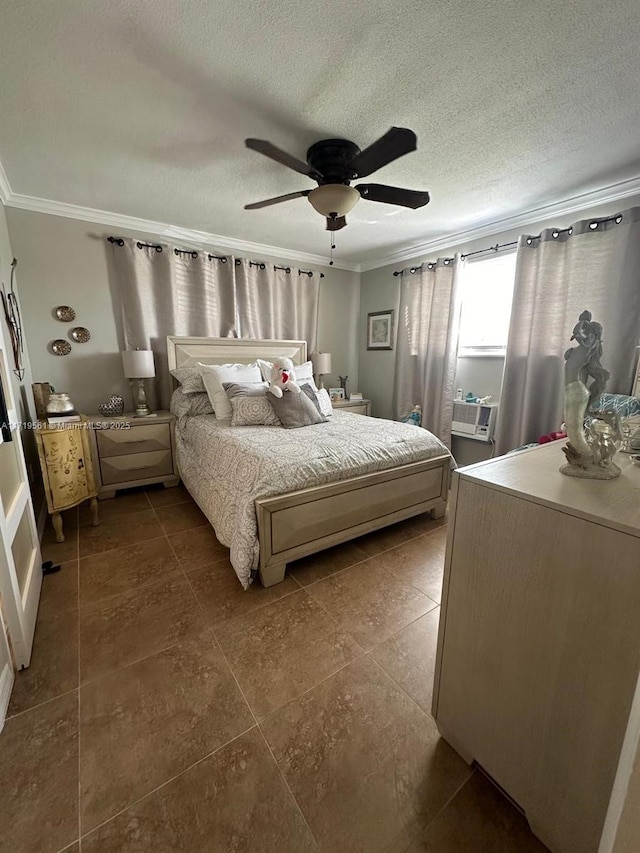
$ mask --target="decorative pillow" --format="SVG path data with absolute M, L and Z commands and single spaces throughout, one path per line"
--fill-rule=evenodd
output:
M 329 417 L 333 415 L 333 409 L 328 391 L 324 388 L 317 390 L 317 397 L 320 407 L 320 411 L 325 417 Z
M 602 393 L 598 399 L 594 403 L 591 408 L 592 412 L 599 411 L 614 410 L 622 418 L 633 416 L 640 414 L 640 399 L 630 396 L 618 394 Z
M 316 393 L 311 383 L 305 381 L 300 386 L 301 391 L 305 394 L 314 405 L 319 414 L 322 414 L 319 401 Z
M 173 392 L 171 400 L 170 411 L 178 417 L 203 415 L 215 413 L 206 392 L 192 393 L 187 394 L 180 387 Z
M 199 393 L 207 393 L 201 375 L 196 367 L 183 367 L 174 369 L 170 371 L 171 375 L 180 383 L 180 388 L 184 394 Z
M 248 426 L 252 425 L 275 426 L 281 426 L 280 420 L 275 412 L 265 394 L 261 395 L 243 395 L 232 397 L 231 402 L 232 411 L 231 426 Z
M 309 380 L 313 381 L 313 366 L 311 361 L 308 361 L 300 365 L 294 365 L 294 369 L 297 381 L 299 382 Z M 262 380 L 269 382 L 271 377 L 272 362 L 260 359 L 257 360 L 262 376 Z
M 224 389 L 231 403 L 232 413 L 231 426 L 263 425 L 272 426 L 281 426 L 280 421 L 266 398 L 268 384 L 264 382 L 247 384 L 233 383 L 223 383 Z
M 245 383 L 227 382 L 223 382 L 223 387 L 229 400 L 235 397 L 245 396 L 260 397 L 265 397 L 268 387 L 268 382 L 258 382 Z
M 301 387 L 301 393 L 297 394 L 290 392 L 284 393 L 280 399 L 271 394 L 267 394 L 266 397 L 284 427 L 288 429 L 298 428 L 313 424 L 324 423 L 327 419 L 320 413 L 317 403 L 312 402 L 308 394 L 313 391 L 305 385 Z
M 232 417 L 232 410 L 230 402 L 223 387 L 223 383 L 262 383 L 260 369 L 256 363 L 250 364 L 239 364 L 209 365 L 197 363 L 197 367 L 202 377 L 205 388 L 218 419 L 228 419 Z

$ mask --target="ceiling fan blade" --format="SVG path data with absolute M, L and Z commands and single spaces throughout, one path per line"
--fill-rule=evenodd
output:
M 306 163 L 296 158 L 267 141 L 248 137 L 245 141 L 246 148 L 256 151 L 297 172 L 308 176 L 315 179 L 321 177 L 319 173 L 313 169 Z
M 355 188 L 364 199 L 373 201 L 402 206 L 415 209 L 425 206 L 430 200 L 429 192 L 423 191 L 419 191 L 400 188 L 378 184 L 359 184 Z
M 326 217 L 326 230 L 334 232 L 343 228 L 347 225 L 346 217 Z
M 355 172 L 356 177 L 365 177 L 398 158 L 417 149 L 417 136 L 412 130 L 405 128 L 392 127 L 389 131 L 355 157 L 351 164 Z
M 276 197 L 250 204 L 244 206 L 244 209 L 249 210 L 259 209 L 264 207 L 301 197 L 307 197 L 312 190 L 306 190 L 304 191 L 300 191 Z

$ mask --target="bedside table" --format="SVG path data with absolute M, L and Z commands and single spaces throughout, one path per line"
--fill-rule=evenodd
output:
M 98 482 L 98 495 L 101 500 L 114 497 L 117 490 L 163 482 L 166 488 L 176 486 L 179 482 L 175 461 L 174 416 L 167 411 L 161 411 L 153 416 L 140 418 L 130 415 L 108 418 L 93 415 L 91 432 L 93 454 Z
M 371 416 L 371 401 L 367 399 L 352 400 L 348 400 L 336 401 L 332 401 L 332 407 L 336 409 L 343 409 L 356 414 L 361 414 L 367 416 Z
M 97 485 L 92 460 L 89 421 L 84 415 L 81 422 L 55 427 L 44 426 L 34 430 L 45 491 L 48 512 L 51 516 L 57 542 L 65 541 L 61 512 L 90 499 L 93 526 L 98 525 Z

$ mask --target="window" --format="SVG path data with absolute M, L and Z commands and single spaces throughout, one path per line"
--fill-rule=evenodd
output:
M 469 261 L 462 272 L 461 289 L 461 310 L 458 355 L 504 355 L 508 336 L 515 275 L 516 252 L 512 252 L 474 261 Z

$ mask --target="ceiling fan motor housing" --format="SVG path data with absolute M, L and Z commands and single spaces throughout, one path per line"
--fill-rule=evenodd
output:
M 317 142 L 308 149 L 306 157 L 308 164 L 319 174 L 318 181 L 319 185 L 328 184 L 348 184 L 357 176 L 350 164 L 360 152 L 360 148 L 353 142 L 343 139 L 328 139 Z

